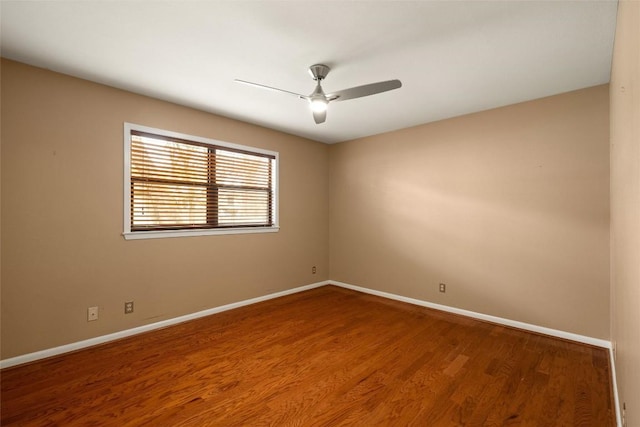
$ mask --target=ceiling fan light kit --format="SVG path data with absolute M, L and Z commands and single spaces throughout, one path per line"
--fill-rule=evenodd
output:
M 322 112 L 327 110 L 328 106 L 328 104 L 326 100 L 322 99 L 315 99 L 311 101 L 311 108 L 313 112 Z
M 400 88 L 403 84 L 398 80 L 389 80 L 350 88 L 327 94 L 325 94 L 321 86 L 321 81 L 325 79 L 331 68 L 323 64 L 315 64 L 309 67 L 309 72 L 316 83 L 314 91 L 309 95 L 304 95 L 273 87 L 237 79 L 236 82 L 289 94 L 308 101 L 310 105 L 315 123 L 318 124 L 325 122 L 329 102 L 334 101 L 341 101 L 363 97 L 380 93 Z

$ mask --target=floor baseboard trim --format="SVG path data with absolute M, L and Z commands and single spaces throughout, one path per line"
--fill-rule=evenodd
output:
M 319 282 L 217 307 L 117 332 L 77 342 L 18 356 L 0 361 L 0 369 L 11 367 L 63 354 L 154 330 L 241 307 L 296 293 L 328 285 L 332 285 L 360 292 L 460 315 L 525 330 L 592 345 L 609 349 L 611 353 L 612 346 L 609 341 L 571 333 L 480 313 L 407 297 L 332 280 L 328 280 Z M 615 385 L 615 373 L 613 365 L 613 358 L 611 358 L 612 364 L 615 397 L 617 402 L 617 389 Z
M 328 283 L 341 287 L 390 299 L 447 312 L 520 329 L 560 338 L 587 344 L 608 349 L 612 348 L 610 341 L 581 335 L 554 329 L 489 315 L 430 302 L 372 289 L 349 284 L 329 279 Z
M 266 295 L 197 312 L 137 327 L 89 339 L 48 349 L 22 355 L 0 361 L 0 369 L 11 367 L 51 357 L 86 348 L 150 331 L 196 319 L 218 313 L 253 304 L 288 295 L 324 286 L 332 282 L 329 281 L 323 281 L 308 285 L 290 289 Z

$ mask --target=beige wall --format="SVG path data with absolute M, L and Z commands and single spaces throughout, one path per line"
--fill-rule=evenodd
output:
M 12 357 L 330 278 L 348 283 L 603 339 L 609 339 L 608 86 L 603 86 L 330 146 L 5 60 L 2 65 L 2 359 Z M 125 241 L 122 237 L 123 121 L 280 151 L 281 229 L 280 233 Z M 86 307 L 99 305 L 100 321 L 86 323 Z M 137 305 L 134 315 L 123 315 L 123 301 L 133 299 Z M 436 292 L 439 281 L 449 284 L 446 295 Z M 317 265 L 319 274 L 311 275 L 311 265 Z
M 330 275 L 333 280 L 592 337 L 609 340 L 609 133 L 608 85 L 596 87 L 339 144 L 330 147 Z M 438 282 L 447 283 L 447 293 L 438 293 Z
M 2 82 L 2 359 L 57 346 L 327 279 L 328 275 L 328 149 L 326 145 L 9 61 L 2 60 Z M 274 233 L 124 241 L 123 232 L 123 125 L 124 121 L 278 151 L 280 155 L 280 232 Z M 96 305 L 101 309 L 98 322 L 86 322 L 86 307 Z M 135 300 L 135 314 L 124 316 L 122 304 L 127 300 Z M 311 274 L 311 266 L 317 266 L 318 274 Z
M 619 1 L 612 71 L 610 96 L 611 102 L 611 234 L 612 340 L 617 347 L 616 366 L 620 403 L 626 402 L 627 410 L 626 418 L 628 427 L 640 426 L 640 194 L 640 2 L 634 1 Z

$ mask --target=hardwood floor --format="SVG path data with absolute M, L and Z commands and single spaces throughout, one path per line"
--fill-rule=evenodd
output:
M 190 426 L 571 426 L 614 426 L 608 353 L 603 349 L 556 339 L 329 286 L 249 306 L 55 358 L 1 371 L 1 425 Z

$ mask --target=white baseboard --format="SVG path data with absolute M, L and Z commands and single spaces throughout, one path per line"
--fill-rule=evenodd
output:
M 341 287 L 386 298 L 455 314 L 512 327 L 538 333 L 605 348 L 611 349 L 611 345 L 610 341 L 600 339 L 576 334 L 544 327 L 476 312 L 471 311 L 425 301 L 362 287 L 336 281 L 330 279 L 329 283 Z
M 329 284 L 329 280 L 274 293 L 217 307 L 162 321 L 93 338 L 73 343 L 18 356 L 0 361 L 0 369 L 6 368 L 58 355 L 112 341 L 138 334 L 173 325 L 252 304 L 319 287 Z
M 331 280 L 327 280 L 295 288 L 205 310 L 174 318 L 113 333 L 77 342 L 18 356 L 0 361 L 0 369 L 6 368 L 74 351 L 138 334 L 173 325 L 248 305 L 316 288 L 330 284 L 352 290 L 425 307 L 504 325 L 605 348 L 611 350 L 611 342 L 604 340 L 580 335 L 493 316 L 429 302 Z M 614 391 L 618 389 L 614 387 Z

